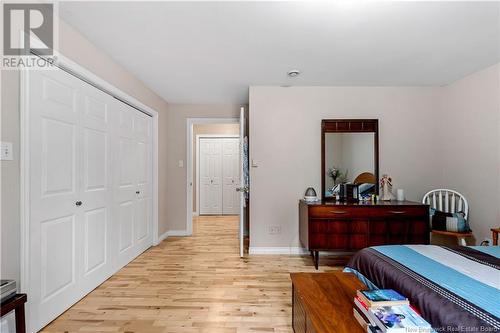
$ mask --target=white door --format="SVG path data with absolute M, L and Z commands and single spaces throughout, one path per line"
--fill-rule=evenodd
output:
M 29 145 L 29 208 L 28 331 L 38 331 L 152 244 L 152 130 L 150 117 L 124 104 L 94 87 L 61 70 L 29 71 L 26 106 L 27 110 Z
M 119 114 L 117 124 L 116 161 L 117 169 L 114 175 L 114 202 L 116 221 L 118 265 L 122 266 L 129 262 L 151 245 L 152 235 L 151 225 L 152 199 L 151 168 L 152 164 L 151 123 L 151 118 L 135 109 L 117 100 L 114 106 Z
M 136 156 L 135 160 L 136 188 L 135 222 L 134 229 L 135 227 L 134 239 L 136 250 L 136 256 L 141 253 L 151 245 L 152 241 L 152 148 L 152 118 L 144 113 L 134 110 L 134 133 L 136 141 Z
M 109 266 L 109 235 L 110 218 L 109 203 L 111 196 L 109 179 L 110 165 L 108 154 L 110 129 L 108 120 L 112 116 L 107 113 L 111 98 L 63 71 L 31 71 L 29 79 L 28 107 L 29 111 L 30 177 L 29 246 L 30 330 L 37 331 L 77 301 L 89 290 L 104 281 L 111 270 Z
M 113 133 L 112 123 L 115 116 L 111 106 L 114 101 L 112 97 L 87 84 L 82 84 L 80 89 L 83 109 L 79 111 L 80 117 L 81 157 L 80 168 L 81 172 L 77 172 L 80 184 L 80 192 L 79 199 L 82 203 L 79 207 L 79 212 L 82 216 L 83 232 L 83 263 L 81 275 L 83 280 L 81 286 L 84 293 L 91 291 L 113 273 L 110 247 L 112 240 L 112 172 L 111 138 Z
M 221 139 L 222 143 L 223 160 L 222 164 L 223 180 L 223 215 L 238 215 L 240 208 L 239 195 L 236 191 L 236 188 L 239 187 L 239 154 L 240 156 L 239 147 L 239 138 L 224 138 L 226 139 Z
M 216 138 L 201 138 L 199 146 L 199 171 L 200 211 L 200 215 L 221 215 L 223 211 L 222 208 L 222 141 Z

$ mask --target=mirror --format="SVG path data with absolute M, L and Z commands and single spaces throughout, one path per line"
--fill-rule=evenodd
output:
M 342 184 L 353 184 L 357 185 L 357 191 L 360 196 L 368 196 L 378 193 L 378 120 L 323 120 L 322 125 L 322 194 L 323 200 L 332 200 L 343 191 Z

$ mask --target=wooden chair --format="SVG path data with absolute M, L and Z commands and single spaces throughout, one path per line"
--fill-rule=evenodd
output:
M 430 207 L 442 212 L 449 213 L 463 212 L 466 220 L 468 219 L 469 207 L 467 200 L 462 194 L 453 190 L 445 189 L 435 189 L 425 194 L 422 201 L 425 204 L 431 205 Z M 457 232 L 444 231 L 432 230 L 432 233 L 447 236 L 456 237 L 459 245 L 465 246 L 467 245 L 465 239 L 473 236 L 472 232 L 461 233 Z
M 353 183 L 356 184 L 360 184 L 367 183 L 374 184 L 376 183 L 376 179 L 375 175 L 369 172 L 365 172 L 360 174 L 354 179 Z

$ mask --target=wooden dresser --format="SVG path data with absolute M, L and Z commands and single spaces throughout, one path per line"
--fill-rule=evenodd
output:
M 351 203 L 331 201 L 321 201 L 310 203 L 301 200 L 299 204 L 299 233 L 302 246 L 309 250 L 313 256 L 316 268 L 318 268 L 319 256 L 319 251 L 355 251 L 370 246 L 393 244 L 429 244 L 429 206 L 417 202 L 381 201 L 374 203 Z

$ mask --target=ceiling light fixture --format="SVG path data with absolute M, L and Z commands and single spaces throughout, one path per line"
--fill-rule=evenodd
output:
M 294 69 L 295 70 L 291 70 L 287 72 L 287 74 L 288 76 L 294 78 L 292 77 L 296 77 L 301 74 L 300 70 Z

